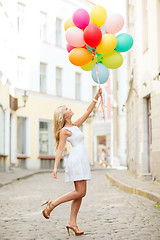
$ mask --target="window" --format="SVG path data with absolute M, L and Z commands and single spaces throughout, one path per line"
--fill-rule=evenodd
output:
M 40 40 L 43 41 L 47 41 L 47 14 L 42 12 L 40 12 Z
M 148 0 L 143 0 L 142 3 L 143 3 L 142 8 L 142 12 L 143 10 L 142 15 L 142 28 L 143 32 L 142 30 L 143 44 L 143 54 L 148 48 Z
M 46 86 L 47 78 L 46 74 L 47 70 L 47 64 L 44 63 L 40 63 L 40 92 L 46 93 Z
M 97 86 L 92 86 L 92 98 L 94 98 L 97 92 Z
M 5 140 L 4 142 L 5 136 L 5 126 L 4 117 L 5 119 L 4 113 L 1 107 L 0 108 L 0 154 L 4 154 L 5 150 Z
M 82 99 L 81 98 L 81 74 L 79 73 L 75 73 L 75 98 L 78 100 Z
M 56 95 L 58 96 L 62 96 L 62 68 L 56 67 Z
M 25 58 L 21 57 L 18 57 L 18 62 L 17 66 L 18 64 L 17 69 L 17 83 L 20 88 L 24 83 L 25 81 Z
M 27 119 L 23 117 L 18 117 L 17 120 L 17 131 L 18 129 L 17 136 L 17 154 L 20 155 L 26 155 L 26 144 L 27 146 L 26 126 Z
M 48 121 L 40 121 L 39 124 L 39 154 L 42 155 L 53 155 L 53 138 L 52 123 Z
M 62 20 L 57 18 L 56 21 L 56 45 L 60 47 L 62 47 Z
M 24 25 L 25 21 L 24 23 L 25 9 L 25 5 L 21 3 L 18 3 L 18 12 L 17 23 L 17 27 L 18 33 L 22 34 L 23 32 L 24 34 L 24 28 L 25 30 Z

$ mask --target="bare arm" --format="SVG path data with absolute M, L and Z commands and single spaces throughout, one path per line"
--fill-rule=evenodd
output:
M 55 164 L 54 163 L 53 176 L 55 178 L 57 178 L 57 170 L 60 160 L 62 157 L 64 146 L 65 148 L 66 139 L 68 136 L 68 130 L 64 129 L 63 128 L 60 132 L 60 139 L 58 147 L 56 151 Z
M 83 121 L 84 123 L 89 116 L 93 110 L 96 104 L 96 102 L 92 101 L 90 105 L 88 107 L 86 111 L 82 116 L 83 117 L 81 117 L 73 123 L 75 124 L 75 125 L 79 127 L 83 124 Z M 102 90 L 103 89 L 99 88 L 95 97 L 94 98 L 95 100 L 99 100 L 98 99 L 102 94 Z

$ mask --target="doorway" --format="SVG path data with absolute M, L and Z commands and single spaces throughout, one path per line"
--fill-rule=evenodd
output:
M 148 151 L 148 172 L 150 173 L 151 170 L 150 163 L 151 147 L 152 145 L 152 125 L 151 110 L 151 98 L 150 96 L 146 99 L 147 101 L 147 129 L 148 143 L 147 142 L 148 147 L 147 145 Z
M 9 156 L 10 166 L 13 166 L 14 164 L 14 118 L 12 113 L 10 113 L 10 117 L 9 128 Z

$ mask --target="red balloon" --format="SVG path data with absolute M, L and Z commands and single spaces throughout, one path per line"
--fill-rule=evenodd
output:
M 90 23 L 85 29 L 83 34 L 84 38 L 85 41 L 88 46 L 89 44 L 89 46 L 94 48 L 98 46 L 102 38 L 102 33 L 99 27 L 96 25 L 92 23 Z

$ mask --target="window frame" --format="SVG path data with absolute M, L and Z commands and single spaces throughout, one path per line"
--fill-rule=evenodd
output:
M 38 122 L 38 152 L 39 156 L 51 156 L 55 155 L 54 146 L 53 130 L 53 122 L 51 120 L 45 119 L 39 119 Z M 40 134 L 41 136 L 40 127 L 40 123 L 44 122 L 42 123 L 48 123 L 48 132 L 47 130 L 48 134 L 48 153 L 46 153 L 40 152 Z

